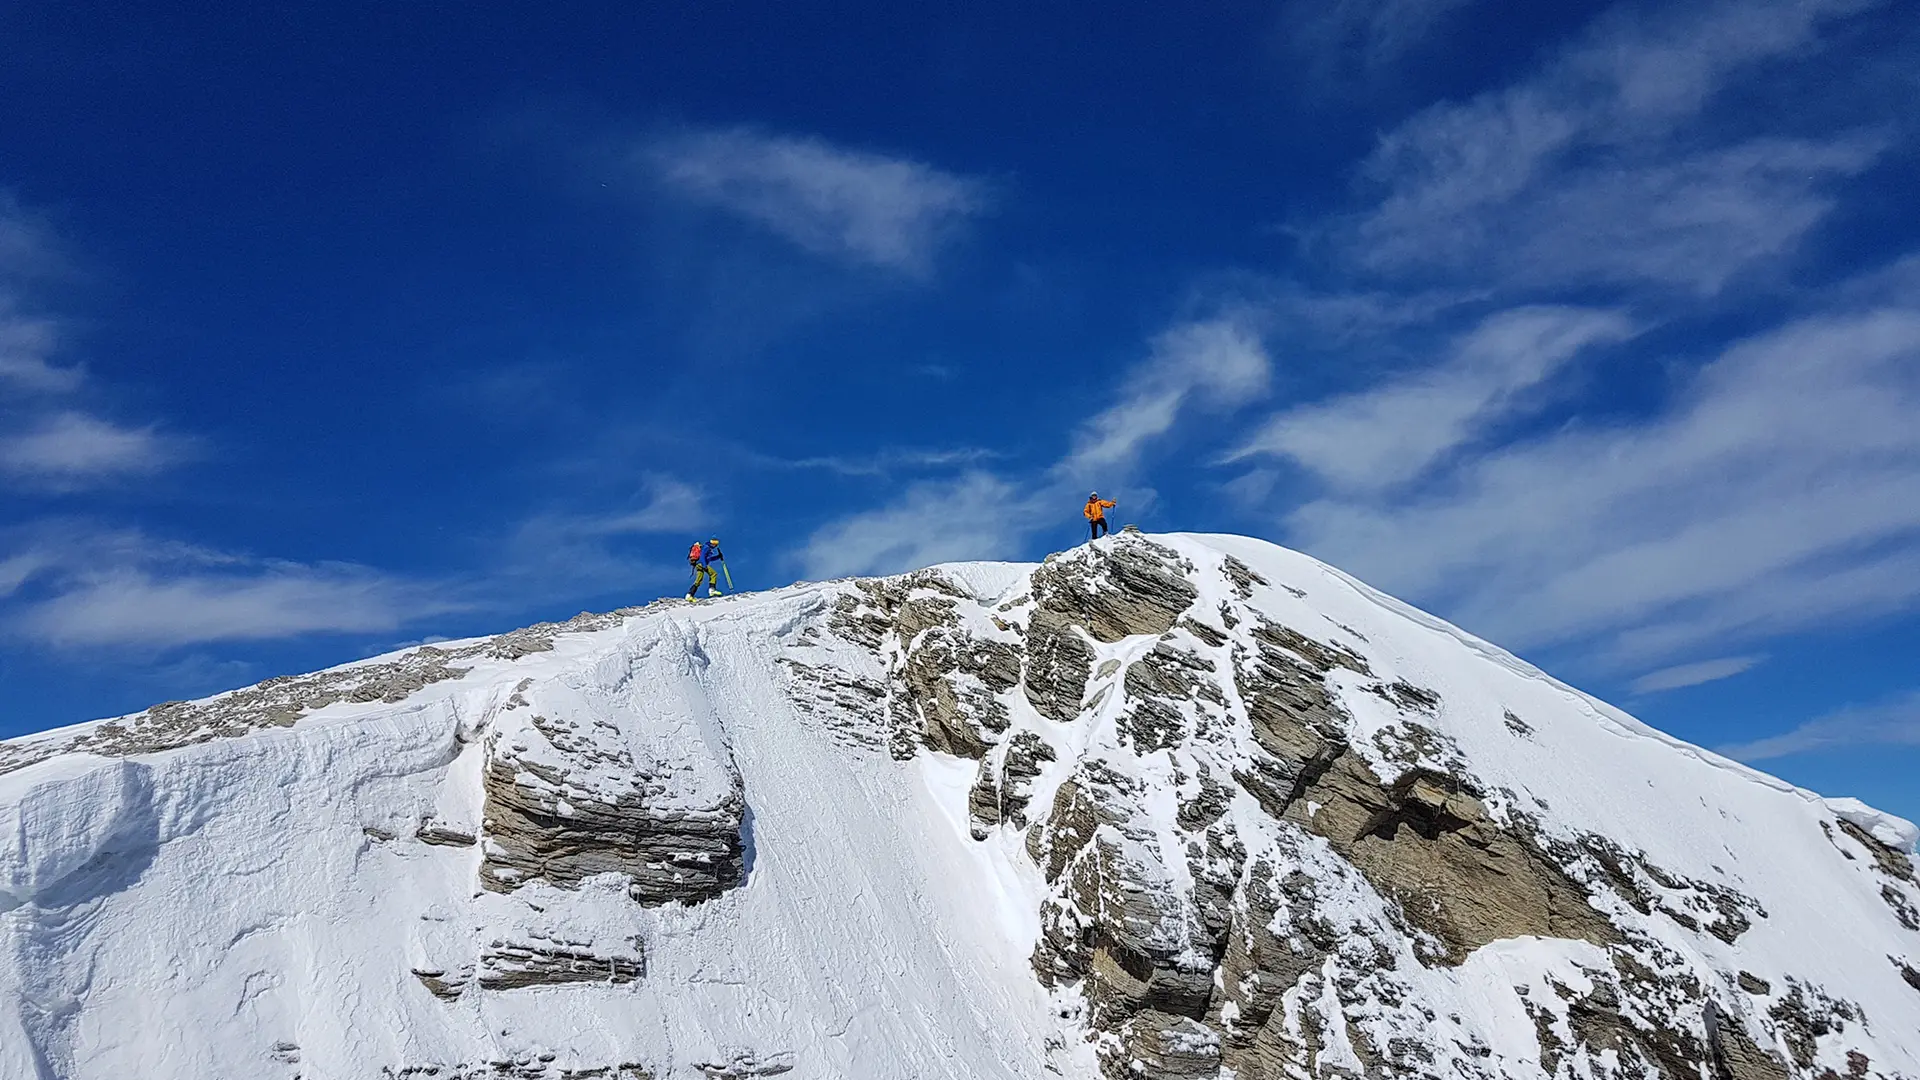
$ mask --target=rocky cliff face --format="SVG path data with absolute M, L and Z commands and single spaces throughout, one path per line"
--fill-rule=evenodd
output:
M 1271 1078 L 1341 1074 L 1444 1077 L 1530 1075 L 1774 1077 L 1823 1074 L 1821 1060 L 1848 1063 L 1837 1075 L 1905 1075 L 1911 1062 L 1883 1062 L 1844 1041 L 1869 1037 L 1860 1009 L 1832 995 L 1809 1008 L 1726 961 L 1767 912 L 1725 865 L 1699 881 L 1596 833 L 1549 822 L 1550 802 L 1479 769 L 1439 718 L 1519 743 L 1534 743 L 1534 727 L 1506 707 L 1465 714 L 1399 670 L 1375 671 L 1365 634 L 1313 612 L 1275 618 L 1271 596 L 1307 597 L 1225 553 L 1208 564 L 1142 536 L 1052 559 L 1030 577 L 1031 595 L 997 609 L 991 633 L 977 632 L 950 605 L 917 598 L 941 588 L 937 576 L 872 584 L 846 599 L 836 629 L 864 645 L 895 632 L 894 744 L 978 759 L 969 807 L 975 838 L 1014 828 L 1048 886 L 1032 962 L 1037 978 L 1081 1001 L 1107 1076 Z M 1449 975 L 1490 944 L 1532 940 L 1565 942 L 1566 973 L 1507 990 L 1535 1028 L 1539 1050 L 1530 1068 L 1499 1060 Z M 1901 921 L 1916 883 L 1904 855 L 1838 817 L 1825 828 L 1850 842 L 1834 851 L 1840 862 L 1872 860 L 1889 914 Z M 969 673 L 952 656 L 1021 657 L 1031 726 L 1013 721 L 999 698 L 952 691 Z M 1028 818 L 1035 780 L 1050 767 L 1058 771 L 1045 812 Z M 1632 783 L 1630 774 L 1585 777 L 1595 786 Z
M 1121 535 L 1032 566 L 965 565 L 689 606 L 675 602 L 431 648 L 0 746 L 0 911 L 11 945 L 0 961 L 0 1075 L 641 1077 L 718 1076 L 1499 1077 L 1920 1078 L 1920 896 L 1909 826 L 1851 803 L 1824 801 L 1662 737 L 1491 648 L 1305 558 L 1252 540 Z
M 740 775 L 725 748 L 700 739 L 686 740 L 671 726 L 621 724 L 621 712 L 648 708 L 642 701 L 617 702 L 596 688 L 553 683 L 538 685 L 530 677 L 517 685 L 486 734 L 480 882 L 485 888 L 506 893 L 534 879 L 569 888 L 602 873 L 625 876 L 631 897 L 645 904 L 698 903 L 738 884 L 742 873 L 745 800 Z

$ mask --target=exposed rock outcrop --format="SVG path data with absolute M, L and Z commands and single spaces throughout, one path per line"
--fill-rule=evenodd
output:
M 152 753 L 218 739 L 239 737 L 263 728 L 288 727 L 305 714 L 339 703 L 396 703 L 433 684 L 461 678 L 472 669 L 467 664 L 482 658 L 511 660 L 552 649 L 552 642 L 562 634 L 585 633 L 611 628 L 647 609 L 634 607 L 605 613 L 583 613 L 564 623 L 542 623 L 474 643 L 452 647 L 424 645 L 387 660 L 354 664 L 308 674 L 273 677 L 254 685 L 198 701 L 170 701 L 129 716 L 96 725 L 75 734 L 0 743 L 0 775 L 63 753 L 79 751 L 111 757 Z
M 1149 1009 L 1130 1017 L 1121 1024 L 1118 1041 L 1105 1056 L 1108 1071 L 1123 1075 L 1140 1075 L 1197 1080 L 1212 1080 L 1219 1075 L 1221 1060 L 1221 1040 L 1218 1031 L 1190 1017 L 1172 1015 Z
M 1128 537 L 1108 548 L 1086 547 L 1066 557 L 1055 557 L 1033 575 L 1034 608 L 1028 625 L 1025 687 L 1028 699 L 1040 714 L 1058 722 L 1069 722 L 1078 716 L 1092 665 L 1093 651 L 1087 640 L 1111 643 L 1135 634 L 1164 634 L 1195 601 L 1198 592 L 1187 577 L 1176 552 L 1140 538 Z
M 1889 846 L 1853 822 L 1839 817 L 1835 822 L 1841 831 L 1869 852 L 1877 869 L 1885 875 L 1898 881 L 1920 884 L 1920 877 L 1917 877 L 1912 857 Z
M 472 981 L 473 969 L 469 966 L 453 971 L 435 967 L 413 967 L 412 972 L 431 993 L 444 1000 L 457 1000 Z
M 410 1065 L 397 1068 L 383 1067 L 380 1075 L 391 1080 L 655 1080 L 655 1074 L 642 1064 L 631 1062 L 608 1065 L 557 1065 L 558 1054 L 544 1053 L 475 1063 Z
M 1588 987 L 1526 1001 L 1539 1023 L 1542 1065 L 1607 1056 L 1653 1075 L 1782 1080 L 1795 1073 L 1768 1045 L 1773 1033 L 1812 1032 L 1802 1042 L 1830 1036 L 1848 1021 L 1844 1006 L 1791 994 L 1768 1014 L 1715 999 L 1688 959 L 1607 915 L 1610 898 L 1690 932 L 1733 943 L 1767 912 L 1730 885 L 1680 876 L 1593 836 L 1553 836 L 1506 793 L 1485 791 L 1465 753 L 1433 725 L 1446 706 L 1438 693 L 1403 675 L 1378 676 L 1343 624 L 1314 635 L 1232 601 L 1204 623 L 1187 612 L 1193 596 L 1165 579 L 1191 572 L 1149 547 L 1122 544 L 1112 554 L 1076 553 L 1035 572 L 1025 683 L 1028 700 L 1047 719 L 1085 724 L 1088 714 L 1113 717 L 1113 743 L 1077 762 L 1056 787 L 1048 813 L 1028 829 L 1027 849 L 1051 886 L 1032 963 L 1041 981 L 1083 994 L 1105 1072 L 1114 1078 L 1212 1076 L 1224 1066 L 1242 1080 L 1336 1075 L 1326 1056 L 1335 1052 L 1364 1075 L 1453 1076 L 1476 1067 L 1481 1051 L 1465 1040 L 1444 1057 L 1420 1036 L 1417 1012 L 1397 1038 L 1356 1022 L 1349 1011 L 1406 999 L 1418 971 L 1452 968 L 1491 943 L 1533 938 L 1583 942 L 1612 960 L 1587 972 Z M 969 800 L 976 837 L 1004 819 L 1004 773 L 983 765 Z M 1112 660 L 1093 673 L 1098 647 L 1140 632 L 1163 635 L 1111 682 Z M 1374 722 L 1363 748 L 1350 742 L 1357 725 L 1342 694 L 1370 694 L 1391 711 L 1390 723 Z M 1243 800 L 1269 821 L 1267 848 L 1251 858 L 1228 810 Z M 1269 582 L 1227 559 L 1219 572 L 1243 603 Z M 1512 736 L 1533 739 L 1535 729 L 1508 710 L 1493 716 Z M 1169 786 L 1180 792 L 1169 821 L 1150 795 Z M 1898 882 L 1907 865 L 1879 853 L 1877 868 Z M 1368 923 L 1356 908 L 1379 903 L 1384 918 Z
M 1035 611 L 1028 626 L 1024 691 L 1028 700 L 1039 714 L 1057 722 L 1070 722 L 1078 716 L 1092 667 L 1093 649 L 1082 635 L 1082 629 L 1065 613 L 1044 607 Z
M 697 1070 L 710 1080 L 749 1080 L 753 1078 L 780 1075 L 793 1071 L 794 1062 L 792 1053 L 761 1054 L 743 1051 L 733 1055 L 723 1062 L 707 1062 L 696 1065 Z
M 1174 747 L 1196 733 L 1196 720 L 1203 716 L 1218 717 L 1226 711 L 1226 698 L 1215 679 L 1213 662 L 1195 652 L 1164 639 L 1145 656 L 1128 666 L 1124 684 L 1128 705 L 1122 725 L 1136 753 L 1145 754 Z M 1212 709 L 1203 711 L 1189 706 L 1188 702 L 1206 701 Z
M 1480 946 L 1496 940 L 1529 935 L 1581 939 L 1604 945 L 1619 940 L 1617 930 L 1590 904 L 1587 890 L 1519 834 L 1491 820 L 1479 798 L 1458 779 L 1415 770 L 1384 786 L 1353 753 L 1343 753 L 1304 790 L 1303 797 L 1288 808 L 1288 818 L 1324 837 L 1384 894 L 1396 900 L 1408 921 L 1440 943 L 1435 961 L 1457 963 Z
M 970 628 L 957 617 L 958 599 L 973 599 L 958 585 L 935 572 L 922 572 L 896 579 L 855 582 L 856 592 L 843 595 L 828 623 L 837 635 L 888 656 L 891 677 L 880 708 L 892 727 L 887 742 L 894 757 L 910 758 L 922 747 L 963 757 L 983 759 L 1009 727 L 1008 709 L 1000 697 L 1020 682 L 1022 649 L 1014 642 Z
M 1288 1036 L 1285 1016 L 1278 1013 L 1284 995 L 1320 969 L 1341 943 L 1342 929 L 1321 912 L 1319 887 L 1303 867 L 1264 857 L 1252 863 L 1233 902 L 1232 919 L 1219 968 L 1219 986 L 1209 1004 L 1208 1019 L 1226 1033 L 1225 1062 L 1248 1077 L 1281 1076 L 1295 1049 Z M 1291 851 L 1304 855 L 1298 839 L 1291 841 Z
M 836 734 L 843 743 L 861 750 L 876 751 L 886 749 L 889 736 L 886 707 L 888 689 L 884 683 L 826 664 L 815 665 L 791 658 L 782 658 L 780 662 L 789 674 L 794 706 L 803 714 L 816 719 Z
M 507 990 L 535 986 L 587 982 L 618 984 L 634 982 L 644 973 L 644 963 L 636 941 L 628 954 L 598 954 L 584 942 L 519 942 L 495 940 L 481 955 L 477 976 L 478 985 L 487 990 Z
M 1140 812 L 1138 782 L 1088 761 L 1057 790 L 1050 815 L 1028 833 L 1028 848 L 1056 890 L 1042 911 L 1042 935 L 1032 958 L 1037 975 L 1047 984 L 1077 983 L 1085 995 L 1095 1028 L 1116 1034 L 1118 1041 L 1102 1048 L 1102 1059 L 1112 1075 L 1133 1075 L 1149 1061 L 1177 1071 L 1164 1075 L 1205 1075 L 1206 1062 L 1218 1063 L 1220 1040 L 1198 1024 L 1212 992 L 1215 967 L 1229 918 L 1224 906 L 1239 868 L 1230 835 L 1194 849 L 1181 869 L 1199 885 L 1192 891 L 1180 889 L 1160 859 L 1155 824 Z
M 1708 1001 L 1704 1008 L 1703 1021 L 1715 1080 L 1790 1080 L 1790 1074 L 1784 1062 L 1776 1055 L 1758 1046 L 1739 1021 L 1731 1017 L 1716 1002 Z
M 1007 643 L 973 637 L 954 624 L 928 628 L 909 652 L 903 677 L 922 724 L 922 739 L 928 748 L 964 757 L 981 758 L 1009 727 L 1008 711 L 998 696 L 1018 684 L 1020 669 L 1019 649 Z
M 478 838 L 476 833 L 467 829 L 443 824 L 429 820 L 423 823 L 415 834 L 416 838 L 425 844 L 453 847 L 470 847 L 477 843 Z
M 976 780 L 968 795 L 972 834 L 975 839 L 986 839 L 993 827 L 1004 822 L 1020 829 L 1028 827 L 1028 808 L 1031 801 L 1033 784 L 1045 764 L 1057 759 L 1053 749 L 1032 731 L 1020 731 L 1008 740 L 998 758 L 989 757 L 981 761 Z
M 676 740 L 671 732 L 658 732 L 646 742 L 612 722 L 592 720 L 593 707 L 578 701 L 564 713 L 574 719 L 552 721 L 537 711 L 502 720 L 489 734 L 480 884 L 503 893 L 536 878 L 568 887 L 598 873 L 620 873 L 631 879 L 630 896 L 643 903 L 699 902 L 738 884 L 743 870 L 743 826 L 746 804 L 738 771 L 722 749 L 704 740 Z M 539 708 L 538 689 L 529 695 Z

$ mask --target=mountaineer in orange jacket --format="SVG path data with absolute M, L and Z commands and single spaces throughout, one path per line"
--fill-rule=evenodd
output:
M 1101 499 L 1096 492 L 1091 492 L 1083 512 L 1090 525 L 1090 541 L 1108 533 L 1109 527 L 1104 514 L 1105 509 L 1114 507 L 1116 502 Z

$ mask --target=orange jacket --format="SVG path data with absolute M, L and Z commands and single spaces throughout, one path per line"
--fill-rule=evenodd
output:
M 1083 512 L 1086 519 L 1090 521 L 1102 519 L 1104 515 L 1104 508 L 1113 508 L 1116 504 L 1112 500 L 1090 499 L 1087 503 Z

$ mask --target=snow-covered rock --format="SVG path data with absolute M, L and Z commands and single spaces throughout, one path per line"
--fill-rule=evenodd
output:
M 571 1078 L 858 1077 L 1505 1077 L 1920 1078 L 1920 885 L 1913 868 L 1914 825 L 1849 800 L 1826 800 L 1658 733 L 1488 645 L 1302 555 L 1244 537 L 1121 534 L 1032 565 L 957 564 L 886 579 L 811 584 L 692 606 L 676 600 L 407 652 L 0 744 L 0 1078 Z

